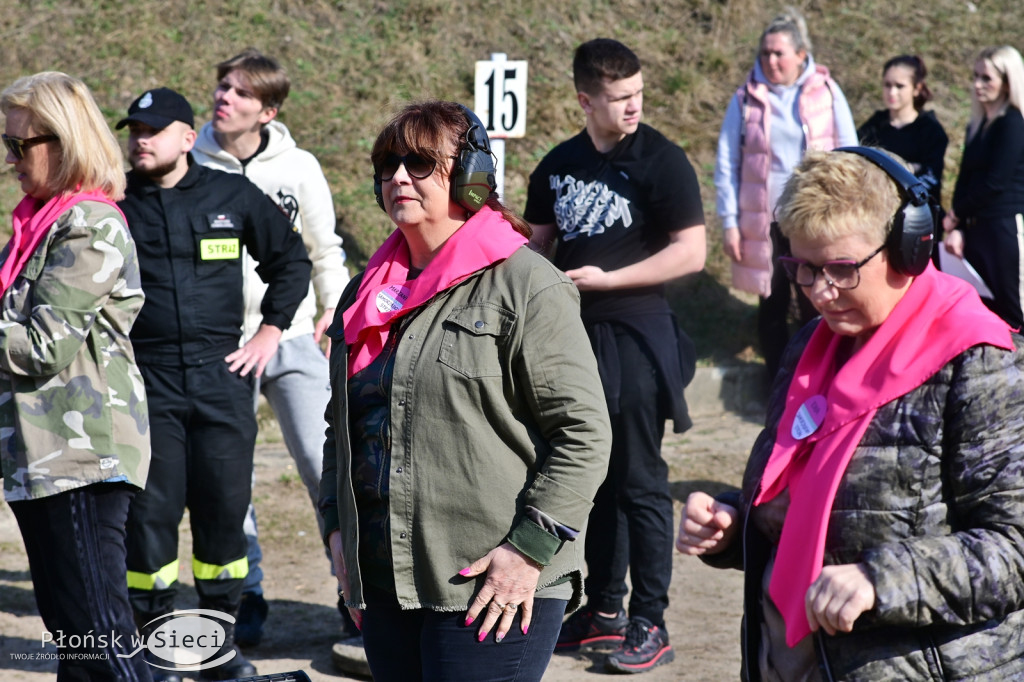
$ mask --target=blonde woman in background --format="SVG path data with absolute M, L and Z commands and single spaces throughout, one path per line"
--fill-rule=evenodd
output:
M 776 372 L 789 335 L 787 320 L 794 290 L 784 273 L 773 268 L 773 258 L 781 253 L 779 235 L 770 230 L 774 206 L 790 173 L 809 149 L 825 150 L 857 144 L 855 125 L 847 101 L 826 67 L 815 63 L 804 17 L 794 9 L 790 8 L 770 21 L 760 38 L 758 56 L 748 78 L 731 98 L 720 133 L 715 178 L 718 211 L 723 227 L 723 247 L 732 264 L 732 283 L 735 288 L 759 295 L 758 333 L 770 380 Z M 815 314 L 803 296 L 797 293 L 804 322 Z
M 952 207 L 943 224 L 947 249 L 971 263 L 993 292 L 994 299 L 985 301 L 989 307 L 1018 330 L 1024 323 L 1022 311 L 1024 254 L 1024 105 L 1024 63 L 1019 52 L 1010 45 L 983 49 L 974 63 L 971 114 L 960 171 L 954 190 Z

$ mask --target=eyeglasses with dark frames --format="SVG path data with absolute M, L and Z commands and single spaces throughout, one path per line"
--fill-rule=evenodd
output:
M 17 160 L 24 160 L 24 150 L 30 147 L 47 142 L 59 140 L 59 137 L 55 135 L 44 135 L 27 138 L 22 138 L 2 134 L 0 136 L 5 146 Z
M 812 287 L 819 273 L 822 274 L 827 284 L 841 290 L 853 290 L 860 284 L 860 269 L 885 248 L 884 244 L 859 261 L 845 260 L 829 261 L 820 266 L 813 265 L 805 260 L 789 256 L 782 256 L 778 258 L 778 262 L 790 280 L 800 286 L 805 287 Z

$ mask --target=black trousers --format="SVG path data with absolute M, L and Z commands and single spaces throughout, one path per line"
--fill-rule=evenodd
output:
M 656 624 L 662 623 L 672 574 L 673 528 L 673 508 L 668 479 L 668 466 L 660 453 L 666 418 L 665 409 L 659 402 L 659 384 L 654 363 L 647 348 L 630 332 L 619 328 L 615 334 L 621 373 L 620 413 L 611 417 L 613 437 L 609 473 L 596 495 L 589 521 L 585 552 L 588 574 L 585 587 L 589 606 L 603 612 L 616 612 L 621 609 L 627 592 L 626 577 L 628 570 L 632 588 L 628 614 L 645 618 Z
M 91 680 L 134 682 L 151 680 L 150 670 L 141 653 L 131 657 L 138 643 L 125 581 L 125 521 L 134 491 L 128 484 L 99 483 L 40 499 L 9 503 L 20 527 L 29 562 L 37 606 L 46 628 L 59 647 L 58 682 Z
M 996 218 L 978 219 L 976 223 L 964 230 L 964 257 L 975 268 L 994 294 L 994 299 L 983 299 L 987 306 L 1014 328 L 1021 328 L 1024 323 L 1024 314 L 1022 310 L 1022 292 L 1024 261 L 1024 216 L 1010 215 Z
M 788 317 L 794 297 L 798 305 L 800 326 L 805 325 L 817 315 L 813 306 L 798 286 L 794 285 L 788 278 L 782 268 L 775 266 L 771 280 L 771 292 L 769 296 L 760 298 L 757 319 L 758 336 L 762 354 L 764 356 L 769 384 L 773 381 L 779 369 L 784 351 L 790 337 Z M 773 249 L 773 258 L 789 253 L 788 243 L 777 228 L 773 228 L 771 234 Z
M 152 462 L 146 489 L 136 497 L 129 513 L 127 550 L 128 582 L 132 606 L 140 624 L 173 610 L 177 587 L 178 527 L 187 505 L 193 541 L 193 572 L 201 606 L 234 614 L 240 602 L 242 583 L 247 572 L 246 541 L 242 524 L 250 501 L 253 457 L 257 428 L 253 406 L 253 379 L 230 373 L 222 359 L 197 367 L 167 367 L 140 363 L 147 390 L 151 424 Z

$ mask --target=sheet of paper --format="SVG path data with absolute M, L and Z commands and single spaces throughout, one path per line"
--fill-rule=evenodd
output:
M 940 270 L 945 273 L 953 275 L 966 281 L 976 288 L 981 298 L 993 299 L 994 295 L 982 278 L 966 259 L 962 259 L 948 252 L 944 243 L 938 242 Z

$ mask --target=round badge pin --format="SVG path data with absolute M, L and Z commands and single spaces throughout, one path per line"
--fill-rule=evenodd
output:
M 823 395 L 815 395 L 804 402 L 798 410 L 793 422 L 791 432 L 794 439 L 801 440 L 806 438 L 818 430 L 824 419 L 827 409 L 827 401 Z
M 401 310 L 409 297 L 410 291 L 408 287 L 396 284 L 392 284 L 379 291 L 376 297 L 376 306 L 381 313 L 386 313 L 395 312 Z

